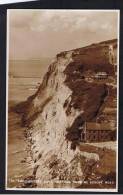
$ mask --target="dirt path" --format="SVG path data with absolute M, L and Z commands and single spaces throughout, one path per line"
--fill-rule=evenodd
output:
M 95 153 L 99 155 L 99 172 L 103 174 L 106 174 L 110 172 L 115 172 L 116 164 L 116 152 L 112 150 L 104 148 L 100 148 L 96 146 L 94 146 L 87 144 L 81 144 L 80 146 L 80 150 L 85 152 L 94 153 Z
M 84 188 L 85 187 L 89 187 L 89 188 L 93 187 L 98 188 L 96 187 L 103 188 L 115 188 L 115 183 L 116 183 L 115 179 L 116 169 L 116 152 L 112 150 L 104 148 L 100 148 L 96 146 L 94 146 L 87 144 L 81 144 L 80 146 L 80 150 L 84 152 L 94 153 L 99 155 L 99 160 L 97 161 L 93 161 L 93 160 L 87 163 L 85 166 L 84 174 L 83 183 L 80 187 Z M 95 181 L 95 183 L 97 182 L 97 184 L 88 184 L 84 184 L 85 179 L 86 181 L 89 179 L 91 179 Z

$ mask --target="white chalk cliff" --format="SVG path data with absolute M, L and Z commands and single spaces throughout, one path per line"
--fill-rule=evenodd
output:
M 85 163 L 90 159 L 94 159 L 94 161 L 98 161 L 99 157 L 97 154 L 84 152 L 80 152 L 78 143 L 74 149 L 72 149 L 71 143 L 77 143 L 80 135 L 78 131 L 84 122 L 93 120 L 96 116 L 103 101 L 107 94 L 107 88 L 105 84 L 96 84 L 92 82 L 88 82 L 84 79 L 89 72 L 92 74 L 99 71 L 107 72 L 109 75 L 113 75 L 113 66 L 111 63 L 111 54 L 114 61 L 115 55 L 112 48 L 116 49 L 116 40 L 113 40 L 96 44 L 83 48 L 63 52 L 57 55 L 49 67 L 48 71 L 44 77 L 43 81 L 37 92 L 32 97 L 28 98 L 23 115 L 23 120 L 27 127 L 27 131 L 31 133 L 28 138 L 31 142 L 31 147 L 32 157 L 34 161 L 33 167 L 38 166 L 35 176 L 36 180 L 41 182 L 37 182 L 37 187 L 55 187 L 52 183 L 56 180 L 62 180 L 66 181 L 79 180 L 83 178 L 83 169 Z M 109 51 L 111 47 L 112 51 Z

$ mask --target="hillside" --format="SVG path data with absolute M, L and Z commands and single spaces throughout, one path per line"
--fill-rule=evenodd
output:
M 35 165 L 35 174 L 33 174 L 34 178 L 38 179 L 42 182 L 37 183 L 37 187 L 53 187 L 48 183 L 43 183 L 46 181 L 53 180 L 51 182 L 64 180 L 64 181 L 78 181 L 84 179 L 84 166 L 86 162 L 91 163 L 93 167 L 99 161 L 100 157 L 98 153 L 84 152 L 80 152 L 79 145 L 80 132 L 79 130 L 85 121 L 95 121 L 98 117 L 100 121 L 102 116 L 104 119 L 103 113 L 105 109 L 109 108 L 108 101 L 110 102 L 110 109 L 114 103 L 113 103 L 116 98 L 116 64 L 117 40 L 114 39 L 85 47 L 63 52 L 57 55 L 53 62 L 50 65 L 47 72 L 44 77 L 42 83 L 34 95 L 28 98 L 27 101 L 16 106 L 16 111 L 22 114 L 22 124 L 27 127 L 27 138 L 31 146 L 31 155 Z M 100 80 L 95 79 L 95 75 L 99 72 L 106 72 L 109 78 Z M 107 176 L 102 173 L 101 178 Z M 110 168 L 108 173 L 103 173 L 110 175 Z M 77 185 L 73 185 L 73 187 L 77 187 Z

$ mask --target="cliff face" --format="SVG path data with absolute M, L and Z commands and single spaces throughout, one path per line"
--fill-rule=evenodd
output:
M 114 75 L 114 68 L 113 63 L 116 62 L 116 56 L 114 50 L 116 50 L 117 44 L 117 39 L 92 45 L 86 47 L 60 53 L 56 57 L 49 67 L 48 71 L 44 77 L 43 81 L 38 90 L 34 95 L 28 98 L 23 111 L 23 122 L 28 128 L 27 132 L 29 132 L 29 140 L 31 140 L 31 151 L 34 162 L 34 167 L 38 166 L 35 176 L 42 181 L 36 185 L 39 187 L 51 187 L 51 185 L 42 182 L 56 179 L 69 180 L 82 178 L 83 174 L 83 165 L 87 159 L 93 158 L 96 162 L 99 158 L 98 154 L 80 153 L 78 146 L 78 142 L 80 135 L 79 127 L 83 125 L 84 121 L 93 121 L 99 113 L 100 109 L 104 102 L 106 97 L 107 97 L 108 87 L 105 82 L 96 82 L 92 80 L 90 82 L 87 78 L 98 72 L 107 72 L 110 76 Z

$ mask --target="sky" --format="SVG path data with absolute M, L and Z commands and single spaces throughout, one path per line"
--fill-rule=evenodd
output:
M 17 10 L 8 10 L 8 23 L 9 29 L 8 27 L 9 45 L 9 59 L 31 59 L 50 58 L 55 57 L 56 54 L 62 51 L 69 50 L 88 45 L 93 43 L 107 40 L 117 38 L 118 28 L 117 29 L 118 23 L 118 12 L 114 11 L 98 11 L 68 10 L 28 10 L 19 9 Z

